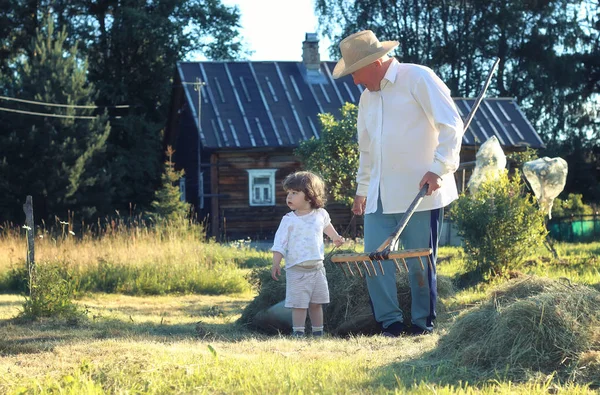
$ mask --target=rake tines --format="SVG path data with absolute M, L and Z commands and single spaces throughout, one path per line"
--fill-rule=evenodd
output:
M 345 275 L 355 276 L 352 265 L 361 277 L 364 277 L 361 268 L 361 264 L 363 269 L 369 277 L 378 275 L 377 270 L 373 262 L 367 253 L 346 253 L 331 256 L 331 261 L 340 267 Z M 408 272 L 408 266 L 406 262 L 406 258 L 418 258 L 421 266 L 421 270 L 424 270 L 422 258 L 426 257 L 430 270 L 431 268 L 430 254 L 432 253 L 432 249 L 429 248 L 425 249 L 417 249 L 396 251 L 389 254 L 388 259 L 393 261 L 398 271 L 402 271 L 398 260 L 401 260 L 406 271 Z M 385 274 L 381 259 L 377 261 L 380 273 Z

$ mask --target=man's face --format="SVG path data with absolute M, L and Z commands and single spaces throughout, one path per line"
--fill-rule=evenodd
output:
M 356 85 L 362 84 L 364 86 L 371 92 L 378 91 L 380 90 L 380 84 L 382 77 L 379 76 L 380 64 L 376 61 L 352 73 L 353 80 Z

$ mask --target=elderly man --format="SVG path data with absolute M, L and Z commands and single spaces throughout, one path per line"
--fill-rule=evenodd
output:
M 432 333 L 436 316 L 437 287 L 436 282 L 436 255 L 443 214 L 443 208 L 458 197 L 453 174 L 458 167 L 463 128 L 463 123 L 446 86 L 432 70 L 422 65 L 401 63 L 387 54 L 400 44 L 396 41 L 379 42 L 373 32 L 366 30 L 348 36 L 339 45 L 342 57 L 334 69 L 333 77 L 337 78 L 351 74 L 356 85 L 361 84 L 366 88 L 360 98 L 357 125 L 360 159 L 357 177 L 358 186 L 352 210 L 355 215 L 365 215 L 365 252 L 375 251 L 390 235 L 421 188 L 428 183 L 427 194 L 401 234 L 400 243 L 404 249 L 432 247 L 431 266 L 421 264 L 415 258 L 407 260 L 412 299 L 411 312 L 412 326 L 406 323 L 398 302 L 394 263 L 389 260 L 383 262 L 385 274 L 367 278 L 367 285 L 375 318 L 380 324 L 384 335 L 395 337 L 404 333 L 415 334 Z

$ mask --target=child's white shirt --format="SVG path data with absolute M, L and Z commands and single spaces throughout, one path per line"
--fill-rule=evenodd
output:
M 305 261 L 314 260 L 324 260 L 324 247 L 323 236 L 324 230 L 331 222 L 328 212 L 322 208 L 312 210 L 309 214 L 299 216 L 294 212 L 290 212 L 283 217 L 274 238 L 274 244 L 271 250 L 279 252 L 284 256 L 285 262 L 285 267 L 289 268 Z

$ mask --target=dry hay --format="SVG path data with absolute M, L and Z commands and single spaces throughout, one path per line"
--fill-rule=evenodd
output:
M 502 371 L 512 379 L 524 379 L 530 374 L 537 372 L 548 374 L 558 373 L 560 378 L 589 383 L 589 375 L 599 372 L 598 352 L 600 348 L 600 308 L 600 293 L 590 287 L 535 277 L 528 276 L 508 282 L 492 291 L 488 301 L 462 314 L 449 329 L 447 335 L 441 338 L 436 355 L 454 359 L 459 365 L 472 367 L 491 374 Z M 580 376 L 588 381 L 579 381 Z
M 590 351 L 582 353 L 582 354 L 578 362 L 577 367 L 573 369 L 572 376 L 577 382 L 588 383 L 592 386 L 597 388 L 600 387 L 600 351 Z
M 357 275 L 346 277 L 341 268 L 327 260 L 325 264 L 330 294 L 330 303 L 324 307 L 325 329 L 330 334 L 341 336 L 346 336 L 350 334 L 370 334 L 379 333 L 380 329 L 373 317 L 365 279 Z M 278 309 L 285 298 L 285 269 L 278 281 L 271 280 L 269 268 L 254 269 L 250 277 L 250 281 L 259 294 L 244 310 L 238 322 L 255 330 L 268 333 L 288 333 L 291 329 L 291 309 Z M 399 304 L 405 315 L 405 322 L 410 322 L 410 309 L 411 299 L 407 273 L 403 271 L 397 275 L 397 284 Z M 449 279 L 438 277 L 438 296 L 447 297 L 454 294 L 454 287 Z M 438 301 L 438 313 L 444 310 L 443 304 Z

